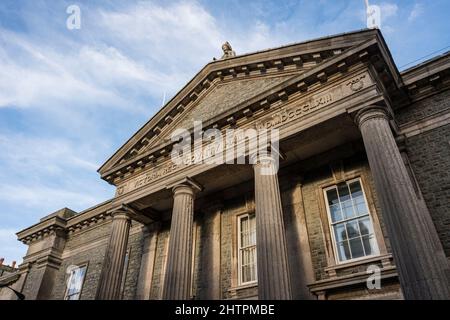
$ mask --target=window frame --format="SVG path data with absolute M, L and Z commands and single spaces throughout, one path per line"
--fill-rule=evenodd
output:
M 80 291 L 79 292 L 79 297 L 75 300 L 80 300 L 83 292 L 84 284 L 86 277 L 88 269 L 88 263 L 83 263 L 79 264 L 74 264 L 79 268 L 85 268 L 85 270 L 81 283 Z M 72 275 L 71 273 L 66 280 L 66 286 L 64 296 L 64 300 L 70 300 L 72 299 L 68 299 L 69 283 L 69 281 L 68 281 Z
M 328 221 L 328 227 L 330 234 L 331 240 L 333 244 L 334 258 L 336 264 L 339 265 L 363 260 L 375 257 L 380 256 L 381 251 L 373 217 L 372 216 L 372 211 L 369 205 L 365 190 L 362 179 L 360 176 L 353 178 L 341 181 L 332 185 L 323 188 L 323 194 Z M 341 261 L 339 257 L 339 251 L 334 230 L 334 225 L 338 223 L 345 223 L 350 221 L 369 216 L 368 217 L 372 226 L 372 233 L 375 240 L 374 242 L 375 244 L 374 253 L 357 258 L 353 258 Z M 334 224 L 331 215 L 327 192 L 328 191 L 333 189 L 337 189 L 337 187 L 340 183 L 344 183 L 348 186 L 351 182 L 359 181 L 365 204 L 368 212 L 367 215 L 342 220 Z M 341 210 L 342 213 L 342 207 Z
M 247 213 L 241 214 L 237 216 L 238 223 L 237 234 L 237 256 L 238 278 L 238 286 L 245 286 L 255 284 L 257 284 L 258 280 L 257 259 L 257 245 L 256 240 L 254 245 L 245 247 L 245 248 L 254 247 L 255 249 L 255 280 L 248 281 L 244 282 L 242 278 L 242 261 L 241 252 L 242 248 L 241 239 L 241 223 L 244 218 L 248 218 L 253 215 L 255 220 L 256 218 L 255 212 L 249 212 Z M 255 228 L 255 234 L 256 232 L 256 226 Z M 256 220 L 255 223 L 256 225 Z

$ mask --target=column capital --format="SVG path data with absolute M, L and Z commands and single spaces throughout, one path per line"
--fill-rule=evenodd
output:
M 113 219 L 124 219 L 131 220 L 132 209 L 128 207 L 124 204 L 123 204 L 119 207 L 115 208 L 108 211 L 108 213 L 110 213 Z
M 270 151 L 265 150 L 261 152 L 259 152 L 259 151 L 249 155 L 249 160 L 250 164 L 257 165 L 257 164 L 274 162 L 279 163 L 279 159 L 284 160 L 286 159 L 286 155 L 280 150 L 275 148 L 271 148 Z
M 283 159 L 280 153 L 276 153 L 270 152 L 272 153 L 255 154 L 251 160 L 251 162 L 255 171 L 255 174 L 262 175 L 277 175 L 279 168 L 280 158 Z
M 389 111 L 386 107 L 382 106 L 375 105 L 371 105 L 360 110 L 356 113 L 354 121 L 359 126 L 357 127 L 361 128 L 362 124 L 368 120 L 377 118 L 381 118 L 387 120 L 388 122 L 390 117 L 390 113 Z
M 193 179 L 189 177 L 185 177 L 185 178 L 165 187 L 172 190 L 173 194 L 186 193 L 192 194 L 192 195 L 203 190 L 203 189 L 202 185 L 201 185 Z

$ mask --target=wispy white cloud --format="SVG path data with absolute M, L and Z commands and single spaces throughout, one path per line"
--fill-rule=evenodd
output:
M 394 3 L 385 2 L 380 4 L 381 18 L 383 21 L 387 21 L 389 18 L 397 16 L 397 15 L 399 8 L 397 4 L 395 3 Z
M 58 52 L 64 48 L 70 47 L 69 43 L 58 43 L 52 48 L 32 40 L 28 40 L 23 36 L 4 30 L 0 30 L 4 42 L 16 44 L 11 49 L 0 52 L 0 107 L 25 107 L 43 109 L 52 109 L 64 104 L 66 108 L 74 107 L 81 108 L 88 106 L 90 101 L 100 101 L 97 106 L 120 107 L 128 106 L 126 95 L 116 89 L 119 82 L 138 85 L 142 88 L 151 83 L 151 79 L 145 69 L 141 69 L 114 48 L 93 48 L 89 46 L 81 46 L 73 52 Z
M 396 22 L 396 21 L 393 19 L 398 17 L 399 8 L 397 4 L 392 2 L 383 2 L 377 5 L 380 7 L 381 29 L 385 34 L 391 34 L 395 32 L 396 30 L 395 26 Z M 365 11 L 364 14 L 365 16 Z
M 44 175 L 53 174 L 64 174 L 64 169 L 92 170 L 96 170 L 101 164 L 88 159 L 92 159 L 96 158 L 95 145 L 90 146 L 86 143 L 81 146 L 67 139 L 56 137 L 52 138 L 32 137 L 22 134 L 0 134 L 0 148 L 2 151 L 0 154 L 0 160 L 3 164 L 16 169 L 23 173 Z
M 424 11 L 424 7 L 422 3 L 415 3 L 408 17 L 408 21 L 411 22 L 413 21 L 422 15 Z
M 88 207 L 94 205 L 98 199 L 95 195 L 86 190 L 81 189 L 77 192 L 65 190 L 57 187 L 52 188 L 39 184 L 32 185 L 20 184 L 5 184 L 0 186 L 0 201 L 5 202 L 19 203 L 27 208 L 44 208 L 52 211 L 48 212 L 40 212 L 41 216 L 44 216 L 60 208 L 66 207 L 68 203 L 78 203 L 80 207 Z

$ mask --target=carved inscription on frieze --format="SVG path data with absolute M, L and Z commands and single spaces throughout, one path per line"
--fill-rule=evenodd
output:
M 309 96 L 294 103 L 290 106 L 275 110 L 250 124 L 258 129 L 264 129 L 279 128 L 292 121 L 297 120 L 315 111 L 323 108 L 355 93 L 367 87 L 373 83 L 367 72 L 363 72 L 346 81 L 342 82 L 331 88 Z M 173 173 L 181 170 L 189 165 L 183 164 L 177 165 L 170 160 L 145 172 L 136 177 L 129 180 L 118 186 L 116 192 L 116 196 L 120 196 L 127 193 L 158 180 L 163 179 Z M 205 152 L 212 152 L 206 145 Z
M 306 115 L 351 95 L 353 93 L 359 91 L 368 86 L 370 82 L 370 78 L 367 73 L 363 73 L 348 81 L 344 82 L 339 85 L 334 87 L 323 93 L 316 94 L 289 107 L 278 110 L 272 114 L 255 123 L 256 128 L 261 129 L 268 129 L 280 127 L 281 125 L 300 118 Z

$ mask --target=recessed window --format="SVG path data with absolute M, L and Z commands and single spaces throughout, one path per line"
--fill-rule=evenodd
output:
M 361 183 L 360 179 L 355 179 L 327 188 L 324 190 L 333 238 L 338 261 L 342 262 L 350 260 L 363 258 L 369 256 L 375 255 L 379 253 L 372 222 L 367 203 Z
M 257 273 L 256 250 L 256 223 L 255 214 L 246 214 L 238 217 L 238 257 L 239 279 L 240 285 L 252 283 L 257 281 Z
M 71 269 L 68 269 L 69 277 L 67 281 L 67 287 L 65 296 L 65 300 L 79 300 L 87 267 L 86 265 L 82 266 L 74 266 L 68 267 Z

